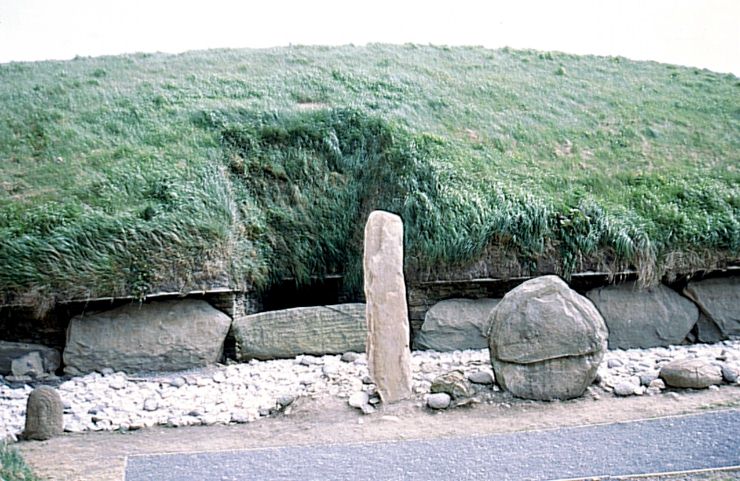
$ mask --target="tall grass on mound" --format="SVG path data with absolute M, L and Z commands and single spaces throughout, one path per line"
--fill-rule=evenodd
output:
M 79 191 L 76 198 L 49 201 L 30 206 L 20 202 L 7 204 L 0 211 L 0 282 L 6 294 L 17 294 L 12 300 L 35 304 L 40 312 L 58 300 L 116 295 L 121 296 L 133 295 L 141 298 L 156 290 L 178 291 L 211 286 L 219 282 L 228 286 L 231 282 L 233 259 L 237 260 L 242 278 L 259 270 L 252 248 L 245 239 L 237 239 L 234 234 L 232 203 L 224 172 L 216 167 L 190 173 L 192 180 L 183 180 L 184 174 L 175 172 L 165 176 L 155 171 L 100 171 L 101 180 L 93 186 Z M 96 195 L 97 206 L 85 199 Z M 109 201 L 101 202 L 100 197 L 108 197 Z
M 464 264 L 481 257 L 492 245 L 514 254 L 524 268 L 534 271 L 543 256 L 555 258 L 560 273 L 566 276 L 580 268 L 585 258 L 601 256 L 603 264 L 614 269 L 637 267 L 647 282 L 662 275 L 667 249 L 699 243 L 708 247 L 738 249 L 737 211 L 732 202 L 736 191 L 729 187 L 719 198 L 709 195 L 709 188 L 718 189 L 718 184 L 702 184 L 683 179 L 664 181 L 673 188 L 637 188 L 661 181 L 659 176 L 649 176 L 627 190 L 628 195 L 614 200 L 608 192 L 582 193 L 565 191 L 559 196 L 528 192 L 504 178 L 476 175 L 456 167 L 463 153 L 454 143 L 431 135 L 410 133 L 407 129 L 356 110 L 341 109 L 282 115 L 241 112 L 212 112 L 200 118 L 204 125 L 219 129 L 236 199 L 244 218 L 240 221 L 263 257 L 271 260 L 265 285 L 287 277 L 304 284 L 313 276 L 346 272 L 350 288 L 359 289 L 362 234 L 365 219 L 371 210 L 382 209 L 399 214 L 405 222 L 405 243 L 410 263 L 427 270 Z
M 0 441 L 0 480 L 5 481 L 38 481 L 39 478 L 36 477 L 20 455 L 14 448 Z
M 378 208 L 396 212 L 405 219 L 408 270 L 455 275 L 483 258 L 499 273 L 556 269 L 561 274 L 602 265 L 610 271 L 634 266 L 648 282 L 671 270 L 685 272 L 740 260 L 740 95 L 738 77 L 695 69 L 609 57 L 586 57 L 544 52 L 405 45 L 370 45 L 363 47 L 299 47 L 86 58 L 65 62 L 0 64 L 0 302 L 27 301 L 42 307 L 63 299 L 126 295 L 143 297 L 155 291 L 185 291 L 217 286 L 266 286 L 287 276 L 304 283 L 310 276 L 346 271 L 357 287 L 362 229 L 368 211 Z

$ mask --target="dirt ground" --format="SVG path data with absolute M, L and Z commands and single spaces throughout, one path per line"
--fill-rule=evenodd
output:
M 122 480 L 127 456 L 146 454 L 235 450 L 293 445 L 307 445 L 446 437 L 460 437 L 618 422 L 694 413 L 709 410 L 740 408 L 740 385 L 722 386 L 719 390 L 681 391 L 677 399 L 668 394 L 622 398 L 604 396 L 597 400 L 588 397 L 562 402 L 539 402 L 511 399 L 508 403 L 474 404 L 436 413 L 421 407 L 419 399 L 381 407 L 375 414 L 364 415 L 336 398 L 298 399 L 290 413 L 241 425 L 171 428 L 159 427 L 123 433 L 111 432 L 65 435 L 45 442 L 31 441 L 21 442 L 17 446 L 27 461 L 43 480 Z M 729 471 L 705 475 L 651 478 L 656 479 L 708 479 L 715 480 L 740 479 L 740 471 Z

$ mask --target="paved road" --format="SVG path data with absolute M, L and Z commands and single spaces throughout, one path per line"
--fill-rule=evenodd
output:
M 463 438 L 287 447 L 224 452 L 136 456 L 128 459 L 125 481 L 172 480 L 182 481 L 283 480 L 500 480 L 546 480 L 582 477 L 596 477 L 734 466 L 740 465 L 740 409 L 688 416 L 586 427 Z

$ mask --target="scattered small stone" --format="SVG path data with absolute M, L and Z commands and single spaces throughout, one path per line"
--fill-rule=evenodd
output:
M 715 391 L 719 391 L 719 386 L 715 385 L 711 385 L 707 388 L 710 390 Z
M 372 405 L 368 404 L 363 404 L 365 405 L 359 406 L 364 415 L 373 414 L 376 410 Z
M 366 385 L 369 385 L 374 383 L 372 378 L 368 375 L 367 375 L 362 378 L 362 383 Z
M 658 372 L 644 372 L 639 375 L 640 383 L 643 386 L 649 386 L 651 382 L 657 379 L 658 379 Z
M 179 376 L 174 378 L 169 381 L 170 385 L 176 388 L 179 388 L 187 384 L 187 383 L 184 377 Z
M 327 364 L 322 367 L 322 372 L 325 376 L 330 377 L 332 377 L 338 375 L 339 371 L 339 367 L 335 365 L 333 365 Z
M 636 387 L 633 383 L 626 381 L 622 381 L 615 386 L 613 391 L 615 395 L 623 397 L 628 396 L 635 394 Z
M 347 352 L 343 354 L 342 355 L 340 359 L 344 362 L 349 363 L 355 362 L 360 356 L 358 353 L 353 352 Z
M 448 393 L 440 392 L 438 393 L 434 393 L 427 396 L 427 406 L 433 409 L 437 409 L 438 410 L 443 409 L 447 409 L 450 405 L 451 401 L 451 397 Z
M 317 365 L 305 366 L 292 359 L 249 362 L 163 375 L 131 377 L 122 372 L 107 370 L 57 382 L 63 405 L 64 430 L 73 433 L 97 430 L 134 430 L 156 425 L 181 426 L 252 422 L 264 415 L 289 414 L 293 405 L 283 406 L 288 400 L 302 397 L 335 396 L 346 399 L 353 393 L 364 390 L 368 396 L 368 403 L 359 406 L 373 406 L 378 399 L 373 384 L 363 386 L 362 379 L 369 374 L 365 357 L 362 353 L 353 363 L 340 361 L 341 356 L 324 356 Z M 683 346 L 625 351 L 615 350 L 606 352 L 598 373 L 602 385 L 588 387 L 589 399 L 602 398 L 621 382 L 644 383 L 645 376 L 674 360 L 687 356 L 687 348 Z M 439 376 L 453 370 L 461 371 L 466 382 L 478 372 L 487 371 L 490 361 L 488 350 L 444 352 L 420 351 L 412 353 L 413 373 L 413 390 L 417 408 L 426 408 L 432 382 Z M 4 376 L 0 381 L 0 442 L 16 440 L 23 431 L 27 399 L 33 388 L 26 382 L 9 382 Z M 724 364 L 736 372 L 740 371 L 740 341 L 736 340 L 713 344 L 696 345 L 694 357 L 721 368 Z M 468 403 L 483 402 L 496 406 L 508 398 L 496 384 L 488 385 L 470 383 L 474 396 L 451 401 L 448 409 Z M 659 377 L 646 387 L 635 387 L 635 395 L 658 396 L 666 386 Z M 142 405 L 149 397 L 157 401 L 157 410 L 145 411 Z M 607 367 L 608 359 L 619 358 L 623 366 L 611 369 Z M 330 377 L 324 374 L 324 366 L 337 366 L 337 374 Z M 219 371 L 223 372 L 226 382 L 214 382 Z M 724 362 L 718 362 L 716 357 L 726 357 Z M 676 395 L 672 393 L 664 402 Z
M 360 408 L 364 405 L 369 404 L 369 395 L 363 391 L 359 391 L 361 392 L 356 392 L 351 395 L 348 400 L 348 404 L 352 407 L 356 408 Z
M 312 356 L 305 355 L 299 357 L 299 363 L 300 365 L 309 366 L 321 364 L 324 362 L 319 358 Z
M 153 398 L 148 398 L 144 401 L 143 408 L 146 411 L 153 411 L 157 410 L 159 406 L 158 403 L 157 399 Z
M 653 389 L 664 390 L 666 387 L 665 382 L 661 379 L 655 379 L 649 384 L 649 388 Z
M 212 380 L 216 383 L 222 383 L 226 381 L 226 377 L 224 372 L 222 371 L 216 371 L 212 377 Z
M 127 379 L 124 376 L 120 375 L 116 375 L 111 377 L 110 378 L 109 386 L 113 389 L 120 390 L 125 388 L 127 383 Z
M 611 369 L 623 366 L 623 362 L 621 360 L 614 358 L 616 359 L 609 359 L 607 363 L 607 367 Z
M 104 368 L 100 371 L 103 376 L 110 376 L 114 374 L 115 373 L 114 369 L 107 367 L 105 368 Z
M 738 372 L 734 369 L 725 363 L 722 363 L 721 368 L 722 376 L 725 382 L 729 383 L 733 383 L 737 382 L 738 378 Z
M 467 379 L 471 382 L 476 384 L 489 385 L 493 384 L 494 380 L 493 376 L 490 372 L 482 371 L 477 371 L 468 375 Z
M 289 406 L 295 402 L 295 396 L 289 395 L 283 395 L 277 398 L 277 404 L 284 408 L 288 406 Z
M 457 399 L 471 397 L 474 393 L 471 385 L 465 376 L 462 371 L 451 371 L 435 378 L 431 386 L 430 391 L 433 393 L 446 393 L 450 395 L 452 399 Z

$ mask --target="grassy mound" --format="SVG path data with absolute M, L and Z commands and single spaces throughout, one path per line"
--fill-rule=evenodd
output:
M 0 66 L 0 299 L 40 302 L 111 295 L 146 295 L 156 290 L 186 290 L 210 286 L 265 287 L 287 276 L 304 283 L 317 274 L 346 273 L 350 286 L 359 287 L 361 236 L 365 217 L 373 208 L 394 211 L 405 220 L 408 264 L 426 271 L 464 265 L 498 248 L 532 271 L 545 259 L 566 276 L 596 258 L 608 268 L 635 267 L 649 281 L 672 269 L 686 271 L 740 258 L 740 82 L 735 76 L 653 63 L 524 51 L 377 45 L 366 47 L 293 47 L 280 49 L 197 52 L 180 55 L 141 55 Z

